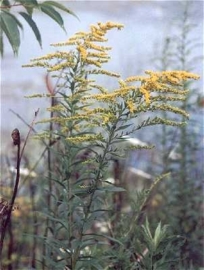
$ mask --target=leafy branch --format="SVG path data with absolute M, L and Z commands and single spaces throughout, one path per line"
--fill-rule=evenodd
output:
M 12 48 L 14 55 L 17 55 L 20 45 L 20 31 L 23 31 L 23 27 L 22 23 L 18 20 L 19 14 L 23 18 L 32 30 L 34 34 L 36 39 L 42 48 L 42 38 L 40 32 L 36 23 L 32 17 L 34 10 L 38 10 L 45 14 L 53 20 L 65 31 L 64 22 L 62 17 L 57 10 L 63 11 L 73 16 L 77 17 L 71 10 L 67 8 L 63 5 L 57 2 L 53 1 L 49 1 L 39 2 L 36 0 L 20 0 L 15 2 L 7 0 L 2 0 L 0 4 L 0 22 L 1 26 L 0 41 L 0 52 L 2 57 L 4 54 L 4 33 Z M 19 11 L 16 15 L 13 11 L 14 8 L 21 6 L 25 11 Z

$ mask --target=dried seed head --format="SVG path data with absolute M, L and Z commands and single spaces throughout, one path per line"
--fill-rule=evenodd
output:
M 20 145 L 20 133 L 18 129 L 16 129 L 18 128 L 14 129 L 11 135 L 11 136 L 13 140 L 14 145 Z

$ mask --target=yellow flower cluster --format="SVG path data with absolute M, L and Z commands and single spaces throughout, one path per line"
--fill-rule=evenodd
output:
M 144 96 L 146 103 L 146 104 L 150 104 L 151 100 L 151 92 L 162 92 L 180 94 L 185 94 L 188 92 L 185 90 L 181 90 L 177 88 L 175 90 L 175 86 L 180 87 L 178 86 L 183 85 L 183 82 L 189 79 L 199 79 L 199 76 L 185 71 L 166 71 L 160 72 L 146 71 L 145 73 L 149 76 L 136 76 L 130 77 L 125 80 L 126 83 L 137 82 L 137 81 L 141 82 L 141 86 L 138 88 L 139 90 Z
M 107 52 L 109 50 L 111 50 L 111 47 L 101 46 L 95 43 L 104 42 L 108 40 L 104 37 L 109 30 L 116 28 L 120 30 L 124 25 L 112 22 L 100 23 L 100 22 L 95 25 L 90 25 L 90 32 L 78 32 L 74 35 L 67 40 L 69 41 L 53 44 L 50 45 L 57 47 L 58 46 L 76 46 L 76 50 L 78 51 L 80 58 L 83 64 L 93 65 L 100 68 L 102 63 L 106 63 L 110 58 Z M 64 51 L 62 52 L 59 51 L 37 58 L 31 60 L 32 64 L 24 65 L 24 67 L 28 67 L 41 66 L 49 69 L 47 71 L 54 71 L 61 70 L 67 68 L 74 67 L 74 63 L 77 61 L 76 56 L 73 51 L 69 52 Z M 52 64 L 44 61 L 47 60 L 53 60 L 57 60 L 57 63 Z
M 195 80 L 199 79 L 199 77 L 198 75 L 185 71 L 175 70 L 173 71 L 164 71 L 160 72 L 146 71 L 145 73 L 149 75 L 151 79 L 152 78 L 159 79 L 164 83 L 168 83 L 172 84 L 179 85 L 183 83 L 183 81 L 185 81 L 189 79 L 193 79 Z
M 98 94 L 94 94 L 86 96 L 83 98 L 84 100 L 89 99 L 94 99 L 98 101 L 112 102 L 116 101 L 116 99 L 120 97 L 124 97 L 128 95 L 131 92 L 129 91 L 133 91 L 137 89 L 137 87 L 133 86 L 125 86 L 127 87 L 122 87 L 113 91 L 113 92 Z
M 50 71 L 62 71 L 59 78 L 65 80 L 63 88 L 69 92 L 64 95 L 60 96 L 65 105 L 59 104 L 48 109 L 49 111 L 60 112 L 67 112 L 66 117 L 59 114 L 50 119 L 45 119 L 37 123 L 45 123 L 52 122 L 59 123 L 61 127 L 61 131 L 67 135 L 76 133 L 76 136 L 71 136 L 65 139 L 73 143 L 79 143 L 103 139 L 101 134 L 95 135 L 89 134 L 87 135 L 77 136 L 80 132 L 94 130 L 95 127 L 103 127 L 107 124 L 116 122 L 118 112 L 121 108 L 133 115 L 142 112 L 160 110 L 168 111 L 180 114 L 186 117 L 188 116 L 184 111 L 164 103 L 167 101 L 175 101 L 184 100 L 184 96 L 187 94 L 187 90 L 183 89 L 183 82 L 189 79 L 198 79 L 200 76 L 184 71 L 166 71 L 160 72 L 146 71 L 144 76 L 132 76 L 122 81 L 119 74 L 102 69 L 102 64 L 108 62 L 110 58 L 108 52 L 112 47 L 102 46 L 100 42 L 107 42 L 105 36 L 108 31 L 113 28 L 121 29 L 124 25 L 111 22 L 99 23 L 95 25 L 91 25 L 89 31 L 85 32 L 79 32 L 70 37 L 68 41 L 51 45 L 56 46 L 71 46 L 74 48 L 69 51 L 59 51 L 31 60 L 31 64 L 26 66 L 41 66 L 46 68 Z M 118 78 L 118 82 L 119 86 L 112 92 L 97 83 L 94 76 L 93 80 L 91 75 L 100 74 Z M 40 138 L 49 138 L 49 134 L 45 133 L 37 136 Z M 35 97 L 51 97 L 48 95 L 43 94 L 41 95 L 35 95 Z
M 89 135 L 77 136 L 67 137 L 66 140 L 68 141 L 77 144 L 75 143 L 88 142 L 92 141 L 101 140 L 103 138 L 101 134 L 97 134 L 95 135 Z

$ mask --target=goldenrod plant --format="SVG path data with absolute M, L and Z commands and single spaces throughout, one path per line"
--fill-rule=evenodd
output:
M 141 227 L 142 223 L 141 215 L 145 215 L 145 206 L 150 192 L 144 191 L 140 195 L 141 202 L 137 211 L 130 215 L 117 214 L 123 209 L 114 204 L 112 197 L 126 192 L 122 185 L 108 181 L 107 176 L 111 161 L 120 158 L 124 158 L 126 153 L 120 151 L 120 142 L 127 136 L 144 127 L 157 125 L 182 126 L 186 124 L 183 118 L 188 119 L 188 112 L 178 107 L 177 103 L 184 100 L 189 90 L 182 87 L 185 81 L 200 78 L 196 74 L 184 71 L 146 71 L 144 75 L 123 78 L 117 73 L 107 70 L 103 66 L 110 61 L 109 51 L 112 47 L 104 45 L 108 40 L 105 35 L 111 30 L 124 28 L 122 24 L 111 22 L 92 24 L 87 32 L 78 32 L 64 42 L 57 43 L 51 45 L 59 49 L 55 52 L 34 59 L 23 67 L 44 67 L 56 82 L 56 87 L 47 93 L 37 93 L 26 98 L 51 98 L 51 106 L 47 109 L 51 116 L 37 122 L 45 125 L 44 131 L 35 136 L 36 139 L 47 141 L 48 149 L 48 169 L 38 183 L 42 195 L 38 203 L 37 219 L 42 225 L 36 237 L 38 244 L 35 269 L 159 269 L 155 266 L 165 264 L 164 252 L 156 253 L 166 234 L 167 227 L 159 224 L 155 232 L 155 236 L 145 233 L 150 230 L 148 222 Z M 106 85 L 101 85 L 97 80 L 98 76 L 104 76 L 114 80 L 116 87 L 111 89 Z M 170 112 L 171 117 L 163 118 L 158 115 L 160 111 Z M 156 179 L 150 191 L 167 175 L 163 175 Z M 145 268 L 151 253 L 151 268 Z M 137 120 L 140 115 L 146 115 L 146 119 L 141 121 Z M 150 240 L 156 243 L 153 250 L 151 250 Z M 119 229 L 128 231 L 125 236 L 120 233 Z M 134 148 L 149 148 L 145 146 L 134 146 Z M 178 116 L 182 117 L 180 122 Z M 142 240 L 144 236 L 146 243 Z
M 158 72 L 146 71 L 146 75 L 130 77 L 122 79 L 119 74 L 108 71 L 101 67 L 111 59 L 107 52 L 112 48 L 99 44 L 107 42 L 106 33 L 113 28 L 122 29 L 123 25 L 110 22 L 100 23 L 91 26 L 89 32 L 79 32 L 64 42 L 51 45 L 57 47 L 72 47 L 68 50 L 61 50 L 32 60 L 30 64 L 25 66 L 33 67 L 38 66 L 43 67 L 57 79 L 57 86 L 53 94 L 37 94 L 38 98 L 47 96 L 55 99 L 55 104 L 47 109 L 53 113 L 51 118 L 38 121 L 42 123 L 53 123 L 55 128 L 46 130 L 36 137 L 40 139 L 52 138 L 52 141 L 59 137 L 57 150 L 53 150 L 56 154 L 57 162 L 51 166 L 48 181 L 53 183 L 49 212 L 42 213 L 50 220 L 47 224 L 51 228 L 44 239 L 46 246 L 43 262 L 48 268 L 53 267 L 56 263 L 60 266 L 75 269 L 95 267 L 99 269 L 108 266 L 111 261 L 109 257 L 106 265 L 93 254 L 102 249 L 102 257 L 104 248 L 99 248 L 106 245 L 115 249 L 121 245 L 111 231 L 105 234 L 95 231 L 93 227 L 96 222 L 108 221 L 113 210 L 113 205 L 106 205 L 107 192 L 124 192 L 124 189 L 106 181 L 106 172 L 110 160 L 121 155 L 118 145 L 122 137 L 146 126 L 159 124 L 177 126 L 184 125 L 184 121 L 162 118 L 154 114 L 158 111 L 167 111 L 188 118 L 187 112 L 171 104 L 175 101 L 183 101 L 188 91 L 183 89 L 183 82 L 189 79 L 198 79 L 197 75 L 184 71 L 164 71 Z M 110 89 L 97 83 L 97 74 L 116 78 L 119 86 L 115 89 Z M 132 120 L 142 114 L 151 112 L 146 120 L 136 124 Z

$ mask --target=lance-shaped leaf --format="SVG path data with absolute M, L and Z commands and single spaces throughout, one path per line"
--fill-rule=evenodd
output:
M 74 16 L 78 19 L 79 18 L 75 15 L 77 14 L 75 14 L 70 10 L 63 5 L 57 2 L 53 1 L 47 1 L 43 2 L 44 5 L 53 6 L 59 9 L 68 13 L 69 13 L 69 14 Z
M 19 13 L 26 21 L 32 29 L 38 42 L 42 48 L 42 41 L 40 33 L 36 24 L 34 21 L 31 16 L 24 12 L 19 12 Z
M 15 17 L 17 16 L 15 16 L 11 13 L 9 12 L 11 11 L 4 11 L 4 12 L 12 17 L 12 18 L 16 23 L 19 28 L 21 28 L 21 30 L 23 30 L 23 26 L 20 21 Z
M 10 44 L 11 44 L 14 54 L 17 54 L 20 44 L 20 34 L 18 26 L 19 27 L 23 28 L 22 27 L 21 23 L 17 20 L 15 16 L 10 13 L 6 12 L 7 11 L 3 11 L 0 13 L 0 17 L 1 27 L 2 31 L 4 32 L 8 39 Z
M 63 20 L 61 16 L 52 6 L 44 4 L 43 2 L 41 5 L 40 3 L 40 7 L 41 11 L 48 15 L 50 17 L 60 25 L 63 29 L 65 32 L 64 24 Z

